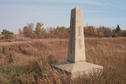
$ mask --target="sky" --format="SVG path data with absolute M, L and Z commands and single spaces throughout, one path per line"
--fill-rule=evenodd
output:
M 126 30 L 126 0 L 0 0 L 0 33 L 3 29 L 7 29 L 16 33 L 17 33 L 19 28 L 22 28 L 23 30 L 23 27 L 30 23 L 34 23 L 34 25 L 38 22 L 40 22 L 44 24 L 44 27 L 49 27 L 64 26 L 69 27 L 70 23 L 70 17 L 71 9 L 78 7 L 82 9 L 83 11 L 83 24 L 84 26 L 88 25 L 92 25 L 97 27 L 100 26 L 104 26 L 114 28 L 116 28 L 117 24 L 119 24 L 121 28 L 122 29 Z

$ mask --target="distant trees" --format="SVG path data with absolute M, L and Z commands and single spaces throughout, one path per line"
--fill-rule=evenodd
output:
M 112 35 L 112 30 L 109 28 L 102 26 L 101 26 L 97 28 L 96 28 L 93 26 L 85 26 L 84 28 L 84 32 L 86 37 L 111 37 Z
M 36 25 L 35 32 L 35 34 L 42 35 L 46 33 L 46 31 L 43 27 L 44 24 L 38 22 Z
M 115 31 L 118 37 L 119 36 L 126 36 L 126 30 L 121 30 L 121 29 L 119 25 L 118 24 Z
M 32 23 L 28 24 L 26 24 L 28 25 L 23 28 L 23 32 L 24 36 L 28 37 L 32 37 L 33 32 L 33 28 L 34 24 Z
M 25 34 L 23 35 L 27 37 L 38 38 L 65 38 L 69 37 L 70 32 L 70 28 L 67 28 L 63 26 L 58 26 L 55 28 L 50 27 L 46 28 L 43 27 L 44 24 L 43 24 L 39 22 L 37 23 L 36 24 L 35 30 L 33 30 L 33 26 L 34 26 L 32 23 L 27 25 L 27 26 L 24 27 L 23 31 L 19 30 L 19 32 Z M 126 31 L 121 30 L 120 26 L 118 24 L 117 27 L 114 29 L 110 29 L 112 28 L 102 26 L 98 27 L 90 26 L 85 26 L 84 28 L 84 32 L 86 37 L 113 37 L 122 36 L 126 36 Z
M 38 22 L 36 25 L 35 30 L 36 31 L 33 31 L 34 25 L 33 23 L 27 24 L 25 27 L 24 25 L 23 32 L 20 28 L 19 31 L 20 36 L 22 33 L 25 37 L 38 38 L 36 37 L 41 37 L 41 36 L 46 34 L 46 30 L 43 28 L 43 24 L 42 24 Z
M 121 31 L 120 27 L 121 26 L 117 25 L 115 32 L 118 33 Z
M 105 37 L 112 37 L 112 30 L 109 28 L 102 26 L 98 28 L 97 27 L 98 36 Z
M 124 32 L 122 32 L 120 27 L 121 26 L 117 25 L 116 29 L 113 30 L 113 36 L 115 37 L 119 36 L 123 36 L 124 34 Z
M 19 34 L 17 35 L 15 35 L 15 38 L 18 38 L 18 36 L 21 37 L 23 37 L 24 40 L 24 37 L 37 38 L 68 38 L 70 33 L 70 28 L 69 28 L 62 26 L 58 26 L 55 28 L 50 27 L 44 28 L 42 23 L 38 22 L 38 24 L 37 22 L 34 30 L 34 24 L 32 23 L 28 24 L 25 26 L 24 27 L 21 31 L 21 29 L 19 29 Z M 85 37 L 115 37 L 122 36 L 126 36 L 126 30 L 121 30 L 120 26 L 118 24 L 117 27 L 114 29 L 112 29 L 108 27 L 102 26 L 98 27 L 90 26 L 85 26 L 84 29 L 84 33 Z M 0 35 L 0 39 L 2 38 L 11 39 L 9 38 L 14 38 L 14 34 L 14 33 L 8 30 L 4 29 L 3 30 L 1 33 L 3 35 Z
M 90 36 L 94 37 L 98 35 L 98 33 L 95 27 L 93 26 L 85 26 L 84 29 L 85 36 Z
M 70 32 L 70 28 L 67 28 L 63 26 L 58 26 L 55 28 L 50 27 L 50 28 L 48 27 L 46 31 L 46 28 L 43 27 L 44 24 L 38 22 L 36 25 L 34 33 L 33 30 L 33 25 L 32 27 L 30 23 L 29 26 L 25 26 L 24 29 L 23 33 L 24 33 L 25 36 L 29 36 L 30 38 L 32 35 L 32 38 L 65 38 L 69 37 Z M 110 29 L 112 28 L 102 26 L 95 28 L 97 27 L 91 26 L 85 26 L 84 28 L 84 32 L 86 37 L 113 37 L 122 36 L 126 36 L 125 31 L 122 31 L 119 25 L 116 25 L 118 26 L 114 29 Z
M 49 32 L 49 36 L 51 36 L 53 38 L 67 38 L 68 37 L 70 32 L 70 28 L 67 28 L 63 26 L 60 27 L 58 26 L 55 28 L 51 28 Z
M 25 37 L 38 38 L 67 38 L 69 35 L 70 29 L 63 26 L 59 27 L 61 26 L 57 26 L 56 28 L 48 27 L 47 29 L 42 26 L 45 25 L 39 22 L 36 24 L 35 30 L 33 32 L 33 28 L 32 24 L 29 24 L 23 28 L 23 29 L 23 33 Z M 19 31 L 20 34 L 22 31 L 20 30 Z
M 2 33 L 3 35 L 10 34 L 8 35 L 13 35 L 14 33 L 8 30 L 4 29 L 3 29 Z
M 122 30 L 122 32 L 121 30 L 119 36 L 121 36 L 126 37 L 126 30 Z
M 14 37 L 14 33 L 8 30 L 4 29 L 2 29 L 4 30 L 0 33 L 5 36 L 3 37 L 6 39 L 10 39 Z

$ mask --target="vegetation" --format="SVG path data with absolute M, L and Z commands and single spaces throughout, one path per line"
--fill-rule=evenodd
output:
M 38 22 L 36 25 L 35 30 L 32 29 L 34 29 L 34 25 L 33 23 L 27 24 L 28 25 L 24 27 L 22 32 L 21 28 L 20 30 L 19 28 L 19 34 L 20 36 L 24 35 L 24 37 L 29 37 L 33 39 L 36 38 L 68 38 L 70 33 L 70 28 L 69 28 L 62 26 L 58 26 L 55 28 L 50 27 L 46 28 L 43 27 L 44 24 L 42 24 Z M 102 26 L 98 27 L 90 26 L 85 26 L 84 29 L 85 37 L 124 37 L 126 36 L 126 32 L 125 30 L 121 30 L 120 26 L 118 24 L 117 27 L 114 29 L 110 29 L 112 28 Z M 4 34 L 5 32 L 8 33 L 7 36 L 9 33 L 9 35 L 13 33 L 9 32 L 8 31 L 8 30 L 5 31 L 5 29 L 2 33 Z
M 33 24 L 31 23 L 32 24 L 28 24 L 28 25 L 24 27 L 23 32 L 24 36 L 27 37 L 32 37 L 33 31 Z M 21 30 L 20 29 L 20 31 L 21 31 Z
M 55 28 L 50 28 L 49 30 L 48 37 L 51 38 L 68 38 L 69 37 L 70 29 L 63 26 L 59 27 L 59 26 Z
M 97 28 L 96 28 L 92 26 L 87 26 L 85 27 L 84 28 L 84 32 L 86 37 L 112 37 L 112 33 L 113 33 L 111 29 L 107 27 L 101 26 Z
M 12 39 L 14 34 L 14 33 L 8 30 L 4 29 L 2 29 L 4 30 L 0 33 L 5 36 L 3 37 L 6 39 Z
M 101 26 L 97 28 L 93 26 L 85 26 L 84 29 L 85 37 L 119 37 L 117 38 L 86 38 L 86 53 L 87 61 L 91 63 L 93 63 L 104 66 L 104 68 L 103 73 L 97 74 L 95 73 L 86 78 L 85 74 L 82 78 L 78 78 L 74 80 L 71 80 L 68 74 L 55 70 L 50 64 L 66 61 L 67 57 L 68 45 L 68 40 L 65 39 L 69 37 L 70 29 L 63 26 L 54 28 L 49 27 L 47 31 L 43 26 L 43 24 L 37 23 L 36 27 L 34 32 L 33 24 L 31 23 L 24 27 L 23 32 L 20 28 L 19 33 L 20 31 L 19 37 L 17 34 L 15 38 L 14 38 L 16 42 L 5 42 L 5 41 L 0 43 L 0 84 L 126 84 L 126 55 L 125 57 L 126 51 L 126 38 L 121 37 L 126 35 L 126 31 L 121 29 L 118 24 L 117 29 L 112 29 L 107 27 Z M 2 36 L 7 37 L 5 38 L 9 40 L 8 35 L 13 37 L 14 33 L 7 30 L 3 30 L 2 35 Z M 47 39 L 38 40 L 36 39 L 31 39 L 33 38 L 49 38 Z M 20 38 L 23 33 L 23 38 L 24 39 Z M 65 38 L 63 39 L 60 38 Z
M 3 29 L 2 34 L 4 35 L 9 34 L 10 35 L 14 35 L 12 34 L 14 33 L 7 30 Z
M 117 33 L 121 31 L 120 27 L 121 26 L 117 25 L 116 30 Z
M 32 34 L 32 38 L 68 38 L 70 33 L 70 28 L 69 28 L 62 26 L 58 26 L 55 28 L 49 27 L 51 28 L 43 28 L 43 24 L 39 23 L 37 23 L 36 26 L 34 33 Z M 108 27 L 101 26 L 96 28 L 97 27 L 91 26 L 85 26 L 84 28 L 84 32 L 86 37 L 116 37 L 120 36 L 118 37 L 125 36 L 125 32 L 123 29 L 122 31 L 119 25 L 116 25 L 118 26 L 114 29 L 112 29 Z
M 42 35 L 46 33 L 45 28 L 44 30 L 42 26 L 45 24 L 37 23 L 35 30 L 35 34 Z
M 86 53 L 87 61 L 91 63 L 93 63 L 104 66 L 104 70 L 103 73 L 99 74 L 90 75 L 90 77 L 88 77 L 78 78 L 74 80 L 71 80 L 67 74 L 57 71 L 56 70 L 52 68 L 50 64 L 61 62 L 65 61 L 67 57 L 68 40 L 58 39 L 37 40 L 30 42 L 9 43 L 9 42 L 1 44 L 0 45 L 0 84 L 126 84 L 126 55 L 125 57 L 126 51 L 126 39 L 124 38 L 104 38 L 106 39 L 97 38 L 91 39 L 93 38 L 87 38 L 85 39 L 86 47 Z

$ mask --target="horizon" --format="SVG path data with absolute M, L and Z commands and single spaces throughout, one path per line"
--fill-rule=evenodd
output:
M 5 1 L 0 0 L 0 12 L 1 10 L 0 17 L 0 32 L 4 29 L 6 29 L 15 32 L 13 33 L 18 33 L 18 29 L 21 28 L 21 29 L 29 23 L 34 23 L 35 26 L 37 22 L 41 22 L 44 23 L 44 27 L 51 27 L 62 26 L 69 27 L 70 23 L 70 17 L 71 9 L 78 7 L 82 9 L 83 11 L 83 24 L 84 26 L 89 25 L 96 26 L 96 27 L 100 26 L 111 27 L 109 28 L 114 28 L 119 24 L 121 29 L 126 30 L 126 23 L 125 25 L 126 19 L 126 7 L 125 5 L 126 1 L 124 0 L 117 1 L 111 0 L 107 1 L 103 0 L 84 0 L 86 1 L 81 0 L 77 1 L 73 0 L 66 1 L 68 0 L 61 1 L 57 0 L 51 0 L 53 1 L 48 0 L 44 1 L 45 0 L 26 0 L 28 1 L 22 0 L 18 0 L 20 1 L 14 0 L 3 0 Z

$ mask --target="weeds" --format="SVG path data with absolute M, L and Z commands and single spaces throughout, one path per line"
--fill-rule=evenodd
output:
M 80 78 L 74 79 L 76 80 L 71 80 L 69 76 L 65 73 L 60 72 L 51 67 L 51 64 L 63 61 L 65 61 L 67 56 L 67 46 L 69 45 L 65 45 L 69 42 L 66 40 L 50 40 L 33 42 L 29 44 L 27 43 L 23 44 L 19 44 L 8 46 L 0 46 L 0 84 L 126 84 L 126 55 L 126 40 L 125 38 L 109 39 L 100 39 L 94 38 L 96 39 L 89 38 L 91 39 L 87 38 L 85 44 L 86 42 L 86 53 L 87 61 L 93 63 L 98 64 L 104 66 L 104 68 L 103 73 L 90 75 L 90 77 L 86 77 L 84 76 Z

